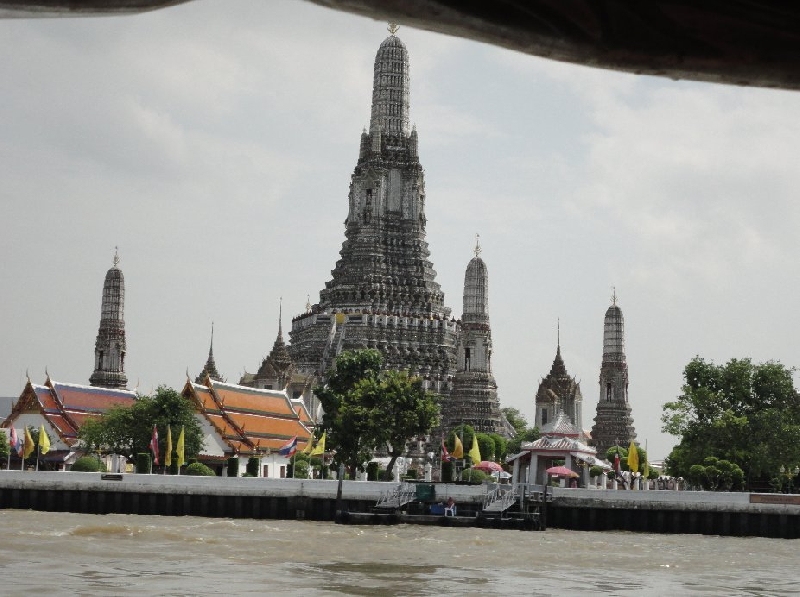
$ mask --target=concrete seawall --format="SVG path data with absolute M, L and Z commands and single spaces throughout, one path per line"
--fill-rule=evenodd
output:
M 184 515 L 233 518 L 335 520 L 337 482 L 317 480 L 242 478 L 219 478 L 130 474 L 104 475 L 97 473 L 0 471 L 0 509 L 21 509 L 102 514 L 113 513 L 147 515 Z M 554 502 L 548 507 L 547 522 L 549 527 L 579 530 L 622 530 L 657 533 L 691 533 L 792 538 L 800 538 L 800 495 L 672 491 L 614 491 L 554 488 Z M 383 493 L 396 487 L 395 483 L 344 481 L 343 486 L 343 508 L 353 512 L 369 512 Z M 479 512 L 486 492 L 486 487 L 435 483 L 436 500 L 445 501 L 451 496 L 459 505 L 459 513 Z

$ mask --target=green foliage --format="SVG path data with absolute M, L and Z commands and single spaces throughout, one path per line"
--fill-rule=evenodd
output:
M 454 481 L 454 466 L 452 462 L 443 462 L 441 472 L 441 482 L 448 483 Z
M 79 437 L 87 449 L 95 450 L 105 453 L 115 453 L 123 455 L 130 459 L 137 453 L 148 452 L 152 434 L 153 424 L 157 425 L 159 437 L 159 454 L 163 456 L 166 452 L 167 426 L 171 426 L 173 443 L 173 461 L 175 457 L 175 449 L 181 428 L 184 427 L 184 457 L 188 459 L 198 454 L 202 446 L 202 431 L 194 413 L 194 406 L 178 392 L 165 386 L 160 386 L 152 396 L 139 396 L 133 405 L 112 407 L 101 418 L 86 420 L 79 430 Z
M 253 476 L 257 478 L 259 470 L 259 459 L 256 457 L 249 457 L 246 466 L 246 472 Z
M 408 469 L 404 475 L 405 479 L 409 479 L 409 480 L 418 478 L 418 471 L 415 469 Z
M 496 450 L 494 439 L 489 434 L 483 433 L 478 433 L 477 438 L 479 449 L 481 454 L 482 460 L 494 461 L 495 457 L 495 448 Z
M 509 423 L 514 429 L 516 435 L 524 434 L 528 427 L 527 420 L 518 409 L 510 407 L 501 408 L 501 411 Z
M 589 471 L 590 477 L 596 477 L 602 475 L 604 470 L 602 466 L 596 465 L 592 465 L 594 466 L 591 466 Z
M 195 462 L 188 465 L 185 470 L 185 474 L 191 476 L 216 476 L 213 470 L 204 464 L 199 462 Z
M 72 466 L 70 470 L 74 472 L 100 472 L 106 470 L 105 464 L 97 456 L 91 455 L 88 455 L 78 458 Z
M 239 458 L 235 456 L 232 457 L 228 458 L 227 463 L 227 477 L 239 477 Z
M 10 442 L 9 436 L 4 433 L 0 437 L 0 462 L 7 462 L 8 457 L 11 451 Z
M 487 480 L 491 479 L 490 475 L 482 471 L 476 470 L 469 468 L 462 471 L 462 480 L 470 483 L 471 484 L 480 484 Z
M 520 452 L 522 442 L 532 442 L 537 440 L 541 435 L 537 427 L 531 427 L 516 435 L 515 437 L 508 441 L 507 450 L 507 454 L 515 454 Z
M 297 460 L 291 468 L 292 470 L 290 475 L 294 478 L 308 478 L 308 473 L 310 466 L 307 460 Z
M 409 376 L 406 372 L 382 371 L 382 356 L 376 349 L 343 351 L 336 358 L 335 365 L 327 374 L 327 386 L 314 388 L 324 410 L 323 425 L 327 432 L 327 445 L 336 450 L 336 460 L 354 471 L 370 459 L 373 448 L 389 446 L 391 459 L 387 469 L 390 473 L 397 458 L 405 452 L 407 442 L 415 437 L 426 435 L 438 422 L 439 410 L 437 397 L 423 389 L 421 378 Z
M 461 424 L 451 430 L 446 439 L 446 448 L 452 453 L 455 448 L 455 438 L 458 437 L 462 440 L 464 456 L 466 458 L 469 451 L 472 445 L 473 437 L 475 434 L 474 428 L 470 425 L 466 424 Z
M 367 477 L 368 481 L 378 481 L 379 466 L 379 462 L 369 462 L 367 466 Z
M 148 474 L 152 472 L 151 469 L 152 462 L 151 458 L 151 454 L 148 452 L 144 452 L 136 454 L 136 472 L 139 474 Z
M 494 461 L 498 462 L 504 462 L 507 456 L 508 441 L 504 437 L 497 433 L 491 433 L 490 436 L 494 441 L 495 447 Z
M 780 467 L 791 468 L 800 465 L 800 398 L 794 388 L 792 376 L 793 370 L 775 362 L 753 364 L 750 359 L 733 359 L 724 365 L 716 365 L 696 356 L 685 368 L 682 394 L 674 401 L 664 404 L 662 418 L 664 431 L 680 437 L 680 442 L 671 452 L 666 462 L 668 474 L 690 478 L 691 467 L 698 465 L 713 469 L 705 471 L 705 485 L 725 487 L 729 482 L 735 487 L 738 474 L 735 468 L 729 473 L 719 470 L 719 464 L 705 464 L 705 458 L 712 457 L 728 461 L 742 470 L 743 478 L 753 482 L 765 483 L 779 474 Z

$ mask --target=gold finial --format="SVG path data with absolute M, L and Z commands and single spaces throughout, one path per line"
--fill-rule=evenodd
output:
M 113 265 L 116 269 L 117 266 L 120 261 L 120 259 L 118 255 L 118 246 L 115 246 L 115 254 L 113 260 Z
M 612 286 L 612 306 L 616 306 L 617 299 L 615 286 Z
M 480 236 L 477 232 L 476 235 L 476 245 L 474 251 L 476 259 L 478 257 L 479 257 L 482 250 L 480 246 Z
M 399 27 L 396 23 L 390 22 L 389 23 L 387 29 L 392 36 L 394 36 L 399 29 Z

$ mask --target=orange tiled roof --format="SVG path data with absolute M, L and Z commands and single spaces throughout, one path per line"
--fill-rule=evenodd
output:
M 89 418 L 96 418 L 114 405 L 131 405 L 136 398 L 135 392 L 55 382 L 48 378 L 44 385 L 35 385 L 28 381 L 15 408 L 3 424 L 4 427 L 10 426 L 19 414 L 33 409 L 39 411 L 67 445 L 73 445 L 77 440 L 78 429 Z
M 245 453 L 267 448 L 278 449 L 296 435 L 299 447 L 304 446 L 311 436 L 309 428 L 305 426 L 294 406 L 285 393 L 272 390 L 260 390 L 206 379 L 203 384 L 194 383 L 188 380 L 183 395 L 192 398 L 198 410 L 212 425 L 222 439 L 234 452 Z M 310 420 L 306 411 L 305 416 Z

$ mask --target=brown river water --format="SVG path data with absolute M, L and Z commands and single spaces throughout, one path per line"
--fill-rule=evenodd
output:
M 800 541 L 688 535 L 657 535 L 611 532 L 606 533 L 553 530 L 537 532 L 409 526 L 345 526 L 319 522 L 68 514 L 0 509 L 0 595 L 94 595 L 378 595 L 395 596 L 438 595 L 781 595 L 800 594 Z

